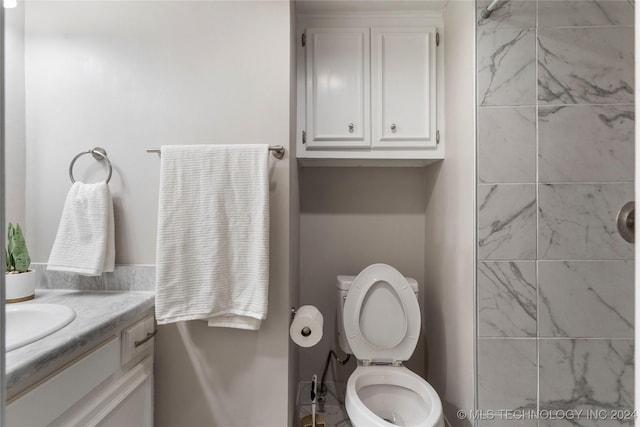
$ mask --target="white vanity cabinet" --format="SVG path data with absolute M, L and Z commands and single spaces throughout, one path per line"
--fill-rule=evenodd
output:
M 60 427 L 64 426 L 145 427 L 153 427 L 153 372 L 154 320 L 152 314 L 147 316 L 117 331 L 117 333 L 108 337 L 99 345 L 14 399 L 7 405 L 6 418 L 6 427 Z
M 384 160 L 399 160 L 423 165 L 444 158 L 444 146 L 441 131 L 443 120 L 443 101 L 440 95 L 443 83 L 440 35 L 436 26 L 378 26 L 373 22 L 366 28 L 333 26 L 303 28 L 301 32 L 301 45 L 298 51 L 298 85 L 298 131 L 297 157 L 303 165 L 384 165 Z

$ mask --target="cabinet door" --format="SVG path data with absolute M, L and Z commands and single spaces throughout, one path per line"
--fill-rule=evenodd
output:
M 47 426 L 52 427 L 82 426 L 87 427 L 153 427 L 153 357 L 151 355 L 114 380 L 104 383 L 85 396 L 81 401 L 56 420 Z
M 436 81 L 435 28 L 386 28 L 372 30 L 372 94 L 373 116 L 373 146 L 395 148 L 432 148 L 436 146 Z
M 330 28 L 328 29 L 306 29 L 306 126 L 307 130 L 306 143 L 308 148 L 354 148 L 370 146 L 370 128 L 369 119 L 370 113 L 369 84 L 370 65 L 369 52 L 369 29 Z
M 95 425 L 101 427 L 122 427 L 126 426 L 145 427 L 153 427 L 153 377 L 151 373 L 142 377 L 138 378 L 138 382 L 133 384 L 127 392 L 121 397 L 116 406 L 107 413 Z

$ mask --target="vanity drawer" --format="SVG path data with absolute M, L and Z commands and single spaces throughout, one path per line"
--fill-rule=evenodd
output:
M 156 333 L 154 315 L 149 315 L 122 331 L 121 363 L 123 367 L 133 360 L 136 360 L 148 353 L 149 349 L 153 349 L 154 337 Z

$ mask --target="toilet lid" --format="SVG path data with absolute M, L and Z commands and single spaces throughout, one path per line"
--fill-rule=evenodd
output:
M 343 310 L 345 335 L 356 358 L 362 361 L 379 362 L 407 361 L 415 350 L 421 327 L 419 307 L 415 293 L 406 278 L 397 270 L 387 264 L 375 264 L 366 268 L 355 278 L 347 295 Z

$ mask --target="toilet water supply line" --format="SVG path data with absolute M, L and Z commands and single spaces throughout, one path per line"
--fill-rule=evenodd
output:
M 336 362 L 343 366 L 350 360 L 350 354 L 347 354 L 345 359 L 341 360 L 337 355 L 333 349 L 330 349 L 326 360 L 321 378 L 319 392 L 319 397 L 321 408 L 325 405 L 324 404 L 327 392 L 327 387 L 325 382 L 327 373 L 332 357 L 336 360 Z

